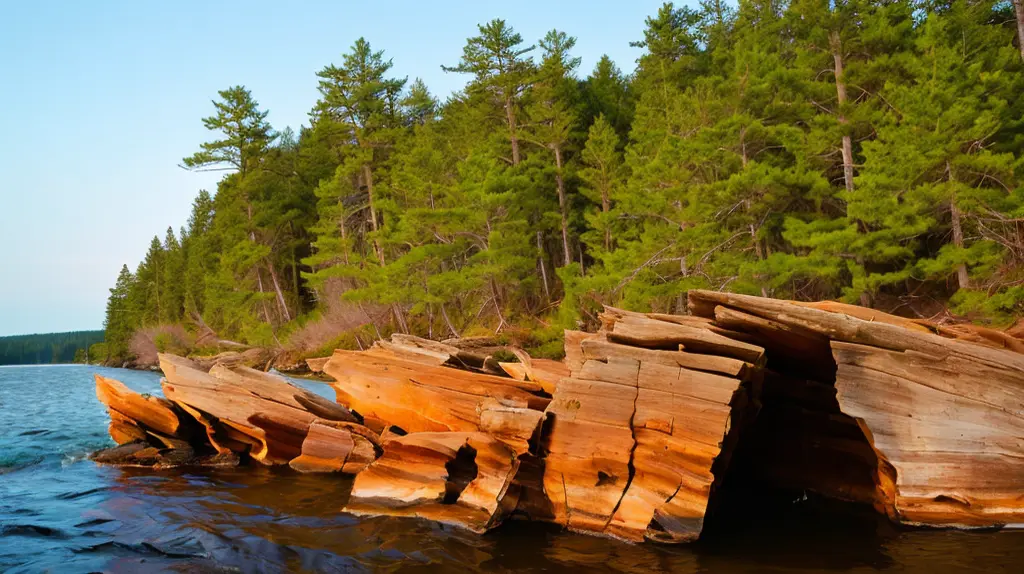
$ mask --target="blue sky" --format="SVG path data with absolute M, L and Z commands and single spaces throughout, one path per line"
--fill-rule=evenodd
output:
M 473 2 L 438 1 L 354 2 L 89 2 L 40 0 L 32 2 L 0 2 L 0 262 L 0 335 L 102 328 L 105 300 L 122 263 L 134 270 L 154 234 L 162 238 L 168 225 L 177 230 L 186 220 L 192 198 L 203 187 L 213 192 L 218 174 L 185 172 L 177 164 L 208 138 L 200 119 L 210 114 L 217 90 L 240 83 L 251 89 L 276 129 L 304 124 L 317 95 L 315 72 L 339 58 L 360 35 L 393 59 L 395 76 L 422 77 L 434 93 L 443 97 L 463 86 L 466 77 L 442 72 L 439 66 L 457 63 L 466 38 L 475 34 L 477 24 L 501 16 L 531 43 L 554 27 L 578 37 L 576 54 L 583 58 L 581 73 L 587 73 L 605 52 L 625 71 L 632 71 L 640 51 L 628 45 L 641 37 L 645 18 L 655 13 L 661 0 Z

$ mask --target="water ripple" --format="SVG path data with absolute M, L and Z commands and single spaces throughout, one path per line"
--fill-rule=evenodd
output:
M 0 572 L 78 571 L 213 572 L 498 572 L 583 570 L 597 572 L 774 572 L 910 570 L 917 571 L 1002 571 L 1024 561 L 1024 532 L 978 533 L 905 531 L 873 525 L 785 520 L 772 516 L 760 524 L 743 525 L 725 544 L 678 547 L 627 544 L 566 533 L 549 525 L 512 522 L 484 536 L 418 519 L 360 518 L 340 512 L 351 487 L 351 479 L 336 475 L 301 475 L 286 469 L 143 470 L 102 467 L 85 460 L 86 453 L 112 443 L 106 438 L 107 415 L 95 397 L 91 367 L 50 368 L 0 369 L 0 553 Z M 105 369 L 101 373 L 122 380 L 137 391 L 159 394 L 159 374 Z

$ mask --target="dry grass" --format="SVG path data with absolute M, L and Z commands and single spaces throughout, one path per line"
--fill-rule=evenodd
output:
M 323 291 L 321 298 L 323 305 L 323 310 L 318 317 L 310 320 L 291 334 L 288 340 L 288 348 L 301 354 L 315 353 L 344 334 L 371 323 L 376 319 L 380 323 L 382 317 L 386 317 L 387 308 L 371 305 L 359 305 L 342 301 L 341 296 L 345 289 L 344 283 L 340 280 L 328 281 Z
M 136 331 L 129 343 L 129 350 L 135 357 L 135 364 L 141 366 L 149 366 L 158 364 L 158 353 L 168 352 L 184 356 L 194 347 L 194 338 L 179 324 L 166 324 L 140 329 Z

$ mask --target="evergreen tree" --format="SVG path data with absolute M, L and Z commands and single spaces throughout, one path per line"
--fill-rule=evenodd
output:
M 563 250 L 562 265 L 569 265 L 573 260 L 569 227 L 570 196 L 567 183 L 568 175 L 568 158 L 570 142 L 578 120 L 577 115 L 578 100 L 577 81 L 574 76 L 575 69 L 579 66 L 580 59 L 569 54 L 577 40 L 557 30 L 552 30 L 539 42 L 543 52 L 543 59 L 533 86 L 531 105 L 528 110 L 531 140 L 551 153 L 553 161 L 553 173 L 558 201 L 559 228 Z
M 450 67 L 442 66 L 445 71 L 472 74 L 474 79 L 471 89 L 491 99 L 492 105 L 504 113 L 511 152 L 511 165 L 517 165 L 521 162 L 519 117 L 522 112 L 522 100 L 529 86 L 533 70 L 533 63 L 524 56 L 536 49 L 534 45 L 523 47 L 523 38 L 501 19 L 496 19 L 478 27 L 480 35 L 470 38 L 463 50 L 463 55 L 458 65 Z
M 184 270 L 186 265 L 184 253 L 174 233 L 172 228 L 168 227 L 163 246 L 164 252 L 164 262 L 161 271 L 162 276 L 160 282 L 163 288 L 160 294 L 160 307 L 161 311 L 160 322 L 171 323 L 181 321 L 183 314 L 184 293 L 185 285 Z
M 593 203 L 599 206 L 599 211 L 587 213 L 588 227 L 594 231 L 584 235 L 583 240 L 587 243 L 590 253 L 598 257 L 610 254 L 613 248 L 613 234 L 614 216 L 612 212 L 612 201 L 620 190 L 624 174 L 622 154 L 619 150 L 620 145 L 619 138 L 613 125 L 601 114 L 590 128 L 586 146 L 582 153 L 582 162 L 585 167 L 578 173 L 585 184 L 580 191 Z
M 602 55 L 592 72 L 581 85 L 583 104 L 582 120 L 585 125 L 589 126 L 600 116 L 604 116 L 606 121 L 613 127 L 624 146 L 632 120 L 634 104 L 632 91 L 628 80 L 621 71 L 607 55 Z
M 129 358 L 128 344 L 133 333 L 138 326 L 138 322 L 129 303 L 129 298 L 135 279 L 126 265 L 123 265 L 116 280 L 115 286 L 111 289 L 106 308 L 106 313 L 104 325 L 108 356 L 105 360 L 114 360 L 115 364 L 119 364 Z
M 578 79 L 573 37 L 553 30 L 532 45 L 502 19 L 479 25 L 450 72 L 470 74 L 466 88 L 441 102 L 421 82 L 392 77 L 392 62 L 362 39 L 317 74 L 319 93 L 307 126 L 275 133 L 251 93 L 239 86 L 221 92 L 205 124 L 215 135 L 183 163 L 190 169 L 226 169 L 214 195 L 200 191 L 183 231 L 155 240 L 134 275 L 124 268 L 108 302 L 108 349 L 112 359 L 125 360 L 133 331 L 160 323 L 210 326 L 222 336 L 257 345 L 288 345 L 287 333 L 349 304 L 382 336 L 396 330 L 434 337 L 514 330 L 547 349 L 557 348 L 561 329 L 597 323 L 601 305 L 670 312 L 684 311 L 686 289 L 700 287 L 799 299 L 842 298 L 913 314 L 917 301 L 928 298 L 980 319 L 1004 321 L 1024 311 L 1024 186 L 1024 79 L 1017 2 L 965 0 L 920 1 L 704 0 L 689 8 L 665 4 L 645 22 L 636 71 L 626 75 L 604 56 L 586 79 Z M 66 352 L 49 341 L 33 350 L 43 362 Z
M 204 118 L 203 123 L 208 130 L 220 133 L 224 138 L 201 144 L 201 150 L 183 160 L 183 165 L 189 169 L 233 169 L 238 171 L 243 178 L 256 167 L 275 137 L 271 127 L 266 121 L 268 111 L 259 109 L 259 105 L 248 90 L 241 86 L 234 86 L 218 93 L 222 101 L 212 101 L 217 115 Z
M 185 261 L 182 281 L 184 285 L 183 295 L 183 313 L 186 318 L 190 318 L 195 314 L 201 315 L 204 309 L 206 277 L 213 272 L 215 260 L 210 233 L 214 215 L 214 202 L 207 190 L 201 190 L 193 202 L 192 209 L 182 241 L 182 249 Z
M 386 158 L 386 151 L 393 143 L 396 128 L 402 123 L 398 101 L 406 79 L 385 78 L 392 65 L 390 60 L 384 60 L 383 51 L 373 51 L 366 39 L 360 38 L 344 56 L 342 66 L 329 65 L 316 74 L 321 78 L 319 88 L 322 97 L 313 113 L 318 122 L 327 121 L 344 134 L 345 139 L 356 144 L 346 147 L 345 160 L 335 175 L 335 186 L 345 190 L 355 182 L 359 190 L 365 190 L 368 217 L 375 252 L 380 264 L 385 265 L 385 257 L 379 241 L 376 237 L 381 225 L 375 204 L 379 200 L 374 190 L 376 171 Z M 336 203 L 338 196 L 328 188 L 326 198 L 329 203 Z
M 216 280 L 207 284 L 207 301 L 215 304 L 216 323 L 232 333 L 251 328 L 249 306 L 254 305 L 260 311 L 258 315 L 263 322 L 272 324 L 275 320 L 268 307 L 269 294 L 263 276 L 268 273 L 274 278 L 272 251 L 264 242 L 257 220 L 262 215 L 255 210 L 260 193 L 258 172 L 276 136 L 266 119 L 268 112 L 260 109 L 258 103 L 244 87 L 236 86 L 218 93 L 223 100 L 213 102 L 217 114 L 202 120 L 207 129 L 218 132 L 222 139 L 201 144 L 201 150 L 183 161 L 189 169 L 227 169 L 236 172 L 221 181 L 218 187 L 214 224 L 222 243 Z M 272 283 L 281 319 L 288 321 L 290 317 L 279 280 Z

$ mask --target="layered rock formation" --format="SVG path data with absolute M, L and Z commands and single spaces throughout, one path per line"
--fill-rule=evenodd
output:
M 145 397 L 129 390 L 121 383 L 97 375 L 97 397 L 106 405 L 111 417 L 111 437 L 123 447 L 93 456 L 98 462 L 156 466 L 191 464 L 237 464 L 240 457 L 267 465 L 290 465 L 299 470 L 359 472 L 379 455 L 379 438 L 357 422 L 357 418 L 345 407 L 292 385 L 282 377 L 240 366 L 214 365 L 207 373 L 196 363 L 171 355 L 160 355 L 160 366 L 166 378 L 162 382 L 163 398 Z
M 290 466 L 298 471 L 356 473 L 350 498 L 338 507 L 353 513 L 421 517 L 485 531 L 509 517 L 554 522 L 574 531 L 638 541 L 681 542 L 698 538 L 709 519 L 768 493 L 820 497 L 873 508 L 899 523 L 983 528 L 1024 522 L 1024 343 L 1002 332 L 963 326 L 940 326 L 832 302 L 810 304 L 691 290 L 687 317 L 606 309 L 597 333 L 566 332 L 564 362 L 534 359 L 514 348 L 515 362 L 488 340 L 434 342 L 398 334 L 364 352 L 340 351 L 309 364 L 332 378 L 339 405 L 297 388 L 280 377 L 239 366 L 215 365 L 207 369 L 178 357 L 161 356 L 165 399 L 136 395 L 115 381 L 97 377 L 97 394 L 111 414 L 111 436 L 122 446 L 97 454 L 97 461 L 144 465 L 252 463 Z

